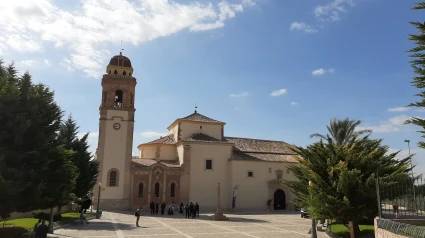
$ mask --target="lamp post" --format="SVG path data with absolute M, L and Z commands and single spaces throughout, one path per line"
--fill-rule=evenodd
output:
M 311 236 L 313 238 L 317 238 L 316 226 L 316 222 L 310 210 L 310 215 L 312 218 Z M 312 187 L 313 187 L 313 184 L 310 180 L 309 182 L 309 186 Z M 311 191 L 310 192 L 310 197 L 312 201 L 313 197 Z
M 417 210 L 416 207 L 415 190 L 415 181 L 414 177 L 413 168 L 412 158 L 410 158 L 411 171 L 412 175 L 413 189 L 413 198 L 415 209 L 416 210 Z M 404 142 L 406 142 L 408 145 L 409 156 L 411 155 L 410 150 L 410 140 L 405 139 Z
M 98 189 L 99 187 L 98 192 L 98 198 L 97 205 L 96 214 L 96 218 L 98 219 L 100 218 L 99 207 L 100 199 L 101 187 L 102 185 L 100 181 L 98 184 Z

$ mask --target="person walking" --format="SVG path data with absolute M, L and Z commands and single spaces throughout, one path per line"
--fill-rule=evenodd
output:
M 85 221 L 87 225 L 88 223 L 89 225 L 89 223 L 84 215 L 84 213 L 82 210 L 80 213 L 80 218 L 78 218 L 82 221 Z
M 141 227 L 139 225 L 139 221 L 140 219 L 142 206 L 140 206 L 140 208 L 136 210 L 135 217 L 136 215 L 136 226 L 139 227 Z
M 40 238 L 47 238 L 47 235 L 49 228 L 46 224 L 46 221 L 44 220 L 43 219 L 41 225 L 38 226 L 37 229 L 35 236 L 35 237 Z
M 159 207 L 159 203 L 156 203 L 155 206 L 155 214 L 158 214 Z
M 199 205 L 196 201 L 195 210 L 196 215 L 199 219 Z

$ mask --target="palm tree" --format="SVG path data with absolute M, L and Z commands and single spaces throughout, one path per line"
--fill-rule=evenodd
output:
M 361 124 L 361 120 L 352 120 L 348 118 L 344 119 L 339 119 L 335 118 L 330 120 L 330 124 L 327 127 L 329 134 L 324 135 L 317 133 L 310 135 L 310 138 L 317 137 L 326 140 L 330 138 L 338 145 L 342 145 L 348 143 L 352 139 L 362 134 L 368 133 L 369 135 L 373 131 L 369 129 L 357 130 L 354 129 Z

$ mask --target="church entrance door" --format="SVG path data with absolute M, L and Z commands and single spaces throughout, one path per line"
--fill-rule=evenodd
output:
M 277 189 L 274 193 L 274 210 L 285 210 L 286 208 L 286 197 L 285 192 L 281 189 Z

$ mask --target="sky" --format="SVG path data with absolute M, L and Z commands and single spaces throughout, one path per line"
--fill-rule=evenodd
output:
M 99 111 L 101 99 L 101 78 L 111 57 L 120 53 L 122 40 L 123 54 L 131 59 L 137 81 L 135 104 L 136 109 L 133 153 L 137 154 L 137 145 L 153 140 L 167 134 L 167 128 L 175 119 L 192 114 L 196 103 L 199 113 L 226 123 L 225 136 L 231 136 L 284 141 L 301 147 L 318 141 L 309 137 L 312 133 L 326 133 L 326 126 L 332 118 L 349 118 L 363 121 L 361 127 L 373 129 L 373 138 L 381 138 L 391 151 L 401 150 L 399 158 L 409 155 L 405 139 L 410 139 L 411 153 L 417 153 L 413 160 L 416 173 L 425 173 L 425 151 L 416 145 L 421 139 L 418 127 L 402 124 L 407 118 L 425 116 L 425 110 L 405 106 L 419 99 L 413 95 L 420 92 L 410 84 L 414 75 L 409 63 L 409 55 L 406 51 L 414 46 L 407 36 L 418 32 L 408 21 L 424 21 L 423 12 L 411 10 L 415 1 L 411 0 L 208 0 L 85 0 L 75 1 L 47 0 L 0 1 L 0 57 L 7 63 L 13 62 L 21 73 L 29 71 L 34 81 L 49 85 L 55 92 L 56 100 L 68 117 L 70 113 L 80 126 L 80 133 L 90 132 L 91 151 L 97 148 Z

